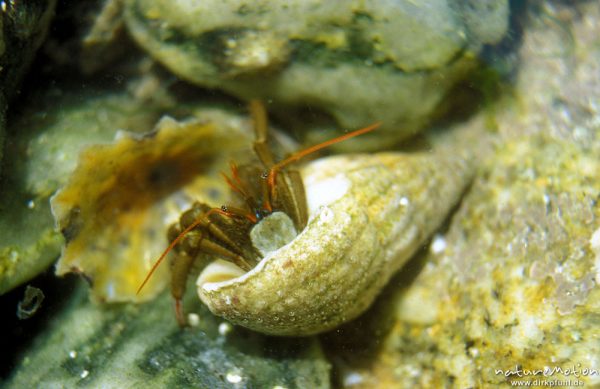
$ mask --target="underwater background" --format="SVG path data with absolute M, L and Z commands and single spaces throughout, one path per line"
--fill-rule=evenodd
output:
M 0 308 L 2 315 L 0 387 L 181 388 L 488 388 L 521 384 L 600 387 L 600 4 L 596 1 L 529 0 L 325 1 L 215 1 L 113 0 L 81 2 L 65 0 L 0 1 Z M 377 128 L 280 167 L 278 186 L 261 193 L 276 197 L 297 173 L 302 183 L 289 184 L 308 216 L 304 225 L 267 227 L 265 242 L 257 243 L 254 231 L 270 219 L 272 209 L 232 216 L 233 206 L 249 201 L 247 186 L 260 189 L 276 162 L 307 148 L 372 125 Z M 199 237 L 182 241 L 139 289 L 172 238 L 171 225 L 183 230 L 200 202 L 228 214 L 217 222 L 214 216 L 195 231 L 223 249 L 247 259 L 256 251 L 260 261 L 248 271 L 217 260 Z M 190 275 L 171 279 L 171 268 L 190 251 L 194 253 Z M 181 309 L 188 326 L 179 327 L 171 295 L 177 288 L 185 288 Z M 254 131 L 268 128 L 265 146 L 273 152 L 274 163 L 265 163 Z

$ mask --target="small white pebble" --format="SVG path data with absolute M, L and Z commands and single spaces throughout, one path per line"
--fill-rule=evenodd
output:
M 330 221 L 333 219 L 334 215 L 333 211 L 328 207 L 323 207 L 320 216 L 320 221 L 325 223 Z
M 597 255 L 600 255 L 600 228 L 593 232 L 591 239 L 590 240 L 590 245 L 593 251 L 595 251 Z
M 600 285 L 600 227 L 592 235 L 590 241 L 590 245 L 596 256 L 595 261 L 595 266 L 594 264 L 596 274 L 595 279 L 596 284 Z
M 543 200 L 545 205 L 548 206 L 550 204 L 550 200 L 551 200 L 549 195 L 545 193 L 543 196 Z
M 80 376 L 83 380 L 85 378 L 89 375 L 89 371 L 87 370 L 83 370 L 80 375 Z
M 431 252 L 434 254 L 439 254 L 443 252 L 446 249 L 447 245 L 445 238 L 441 235 L 437 233 L 434 237 L 430 247 Z
M 475 358 L 479 356 L 479 354 L 480 354 L 478 349 L 474 347 L 470 348 L 469 347 L 468 351 L 471 356 L 471 357 Z
M 27 206 L 29 209 L 34 209 L 36 204 L 35 203 L 33 200 L 29 200 L 31 201 L 28 201 Z
M 232 330 L 232 326 L 228 323 L 224 322 L 219 324 L 218 329 L 219 334 L 223 336 L 227 335 Z
M 196 327 L 198 326 L 200 322 L 200 318 L 198 314 L 194 313 L 189 313 L 188 316 L 188 324 L 192 327 Z
M 73 350 L 69 352 L 69 357 L 73 359 L 75 359 L 77 356 L 77 352 L 74 350 Z
M 354 372 L 350 372 L 344 376 L 343 385 L 346 386 L 350 386 L 357 385 L 363 382 L 363 377 L 360 373 Z
M 410 202 L 408 198 L 406 197 L 402 197 L 400 200 L 400 205 L 404 206 L 408 206 Z
M 229 372 L 231 373 L 227 373 L 226 378 L 228 382 L 233 383 L 238 383 L 242 381 L 242 376 L 236 373 L 235 373 Z

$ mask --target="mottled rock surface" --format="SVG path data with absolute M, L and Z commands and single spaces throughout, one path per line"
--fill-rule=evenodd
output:
M 47 329 L 23 355 L 5 387 L 57 386 L 114 387 L 143 386 L 168 387 L 329 387 L 329 363 L 334 365 L 337 386 L 354 388 L 471 387 L 503 387 L 526 371 L 541 370 L 536 378 L 546 380 L 580 380 L 590 387 L 600 384 L 599 376 L 589 374 L 600 369 L 600 275 L 600 159 L 600 41 L 600 5 L 593 1 L 572 3 L 532 1 L 519 54 L 521 65 L 509 97 L 462 125 L 486 130 L 494 140 L 492 146 L 470 143 L 482 160 L 475 180 L 452 216 L 427 247 L 394 277 L 374 308 L 358 320 L 322 337 L 326 359 L 314 345 L 315 338 L 284 340 L 265 337 L 230 325 L 210 315 L 190 292 L 184 305 L 186 311 L 199 313 L 191 318 L 196 327 L 182 331 L 176 327 L 168 294 L 144 305 L 97 306 L 89 302 L 85 288 L 75 293 Z M 42 216 L 20 226 L 17 206 L 13 207 L 16 216 L 2 213 L 6 234 L 27 231 L 37 222 L 45 228 Z M 488 40 L 477 20 L 464 19 L 467 36 Z M 460 3 L 496 15 L 494 1 Z M 39 188 L 40 194 L 55 188 L 37 180 L 29 184 L 23 181 L 16 188 Z M 34 212 L 21 203 L 33 189 L 28 189 L 8 204 L 20 204 L 23 211 Z M 234 58 L 222 65 L 237 68 L 245 64 Z M 287 68 L 279 60 L 269 72 Z M 543 374 L 545 369 L 564 369 L 559 372 Z M 39 133 L 31 139 L 45 139 Z M 574 369 L 569 376 L 563 370 Z
M 50 25 L 56 4 L 56 0 L 48 1 L 12 2 L 3 2 L 0 14 L 0 172 L 4 148 L 5 127 L 8 102 L 18 94 L 18 89 L 21 79 L 28 69 L 38 48 L 42 43 Z
M 270 108 L 299 132 L 313 120 L 316 128 L 304 136 L 313 144 L 332 137 L 330 120 L 323 122 L 314 111 L 330 114 L 341 128 L 358 128 L 379 120 L 384 124 L 377 134 L 341 144 L 341 148 L 372 149 L 387 147 L 421 129 L 452 87 L 479 67 L 476 58 L 484 44 L 499 43 L 507 30 L 509 9 L 507 1 L 486 1 L 483 5 L 476 2 L 412 1 L 363 2 L 359 1 L 290 1 L 283 3 L 234 1 L 225 3 L 217 1 L 192 2 L 148 1 L 127 0 L 125 16 L 127 26 L 134 39 L 151 55 L 180 77 L 204 87 L 220 89 L 244 99 L 261 98 L 273 103 Z M 313 112 L 297 119 L 298 110 Z
M 475 181 L 446 230 L 435 237 L 429 248 L 392 282 L 380 304 L 371 314 L 329 339 L 339 361 L 339 383 L 348 387 L 502 387 L 510 381 L 557 381 L 576 380 L 591 386 L 600 384 L 600 302 L 598 249 L 600 237 L 600 136 L 600 76 L 599 6 L 596 1 L 575 6 L 539 4 L 531 10 L 531 24 L 526 31 L 521 51 L 522 65 L 516 85 L 517 100 L 500 105 L 503 111 L 495 117 L 496 136 L 495 149 L 485 160 Z M 359 329 L 370 334 L 370 340 L 359 344 L 347 341 Z M 470 125 L 484 126 L 483 119 L 475 119 Z M 572 382 L 569 387 L 583 386 Z
M 211 315 L 206 308 L 196 306 L 199 310 L 196 326 L 183 330 L 177 326 L 172 310 L 172 303 L 168 293 L 148 305 L 98 306 L 90 303 L 86 286 L 82 287 L 74 294 L 62 313 L 49 323 L 48 336 L 39 338 L 34 345 L 36 352 L 25 356 L 17 373 L 2 387 L 9 388 L 40 387 L 127 388 L 139 387 L 150 388 L 311 388 L 322 389 L 330 387 L 329 373 L 330 365 L 322 356 L 318 343 L 315 338 L 285 340 L 269 338 L 237 328 Z

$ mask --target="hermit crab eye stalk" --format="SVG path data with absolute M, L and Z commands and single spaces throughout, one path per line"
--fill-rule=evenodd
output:
M 286 215 L 297 232 L 303 230 L 308 220 L 307 204 L 304 186 L 299 172 L 288 168 L 291 164 L 309 155 L 332 145 L 374 130 L 381 125 L 377 123 L 297 152 L 276 164 L 272 153 L 267 144 L 267 120 L 264 105 L 254 100 L 250 104 L 250 111 L 253 118 L 255 134 L 254 150 L 262 166 L 245 166 L 239 168 L 234 162 L 230 164 L 231 176 L 222 175 L 234 195 L 238 197 L 242 206 L 223 205 L 219 208 L 213 208 L 200 203 L 193 204 L 192 211 L 199 216 L 191 223 L 183 217 L 169 229 L 176 237 L 158 259 L 138 289 L 139 293 L 162 261 L 170 251 L 175 251 L 172 267 L 171 291 L 176 303 L 176 312 L 178 321 L 181 325 L 185 324 L 181 304 L 187 277 L 198 254 L 203 253 L 230 261 L 247 272 L 261 260 L 263 253 L 253 245 L 250 233 L 254 226 L 275 212 L 280 212 Z M 241 176 L 240 169 L 257 177 L 255 181 L 249 181 Z

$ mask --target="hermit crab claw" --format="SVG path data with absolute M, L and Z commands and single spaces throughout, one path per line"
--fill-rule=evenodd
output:
M 471 170 L 464 157 L 459 156 L 449 147 L 430 152 L 406 154 L 398 153 L 387 153 L 330 157 L 310 163 L 302 171 L 307 196 L 310 217 L 306 227 L 290 242 L 266 255 L 252 270 L 246 273 L 233 264 L 218 260 L 207 266 L 197 280 L 197 290 L 200 298 L 212 312 L 230 321 L 264 333 L 287 336 L 308 335 L 329 330 L 357 316 L 367 308 L 390 278 L 411 256 L 441 223 L 460 197 L 471 176 Z

